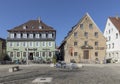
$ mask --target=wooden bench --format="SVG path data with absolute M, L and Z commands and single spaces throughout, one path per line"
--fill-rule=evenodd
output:
M 12 72 L 19 71 L 19 66 L 14 66 L 9 68 L 9 72 Z

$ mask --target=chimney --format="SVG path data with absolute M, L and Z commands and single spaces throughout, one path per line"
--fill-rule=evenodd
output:
M 117 14 L 115 18 L 118 20 L 119 18 L 119 16 Z
M 38 18 L 39 24 L 41 20 L 39 16 Z

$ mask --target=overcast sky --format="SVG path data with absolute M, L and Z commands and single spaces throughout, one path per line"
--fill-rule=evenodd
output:
M 120 0 L 0 0 L 0 37 L 6 39 L 8 35 L 7 30 L 10 29 L 11 29 L 24 23 L 30 20 L 33 20 L 39 18 L 37 17 L 41 17 L 41 20 L 48 25 L 53 27 L 57 32 L 56 42 L 59 46 L 61 42 L 67 34 L 70 29 L 88 12 L 90 16 L 91 16 L 102 32 L 103 32 L 105 27 L 106 21 L 109 16 L 120 16 Z

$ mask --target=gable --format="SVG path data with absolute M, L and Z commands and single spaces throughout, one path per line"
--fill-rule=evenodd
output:
M 117 29 L 116 27 L 110 19 L 108 17 L 105 27 L 104 32 L 104 36 L 106 36 L 110 33 L 114 33 L 112 35 L 115 33 L 119 33 L 118 27 Z
M 95 23 L 89 15 L 88 13 L 77 23 L 78 24 L 73 27 L 75 28 L 72 28 L 72 29 L 69 34 L 68 33 L 67 39 L 74 35 L 75 32 L 79 32 L 80 36 L 84 35 L 83 33 L 86 32 L 88 32 L 90 36 L 91 34 L 91 36 L 94 35 L 94 32 L 98 32 L 100 36 L 103 36 L 101 37 L 105 38 L 103 35 L 103 34 Z M 81 25 L 83 25 L 83 28 L 81 28 Z M 81 38 L 82 37 L 80 37 L 80 38 Z

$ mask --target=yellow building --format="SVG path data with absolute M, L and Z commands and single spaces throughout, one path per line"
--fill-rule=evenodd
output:
M 68 34 L 67 37 L 65 37 L 64 41 L 62 43 L 59 48 L 60 48 L 61 57 L 62 56 L 64 61 L 69 63 L 69 62 L 86 63 L 103 63 L 105 55 L 106 49 L 106 40 L 102 33 L 98 27 L 89 15 L 88 12 L 72 29 Z

